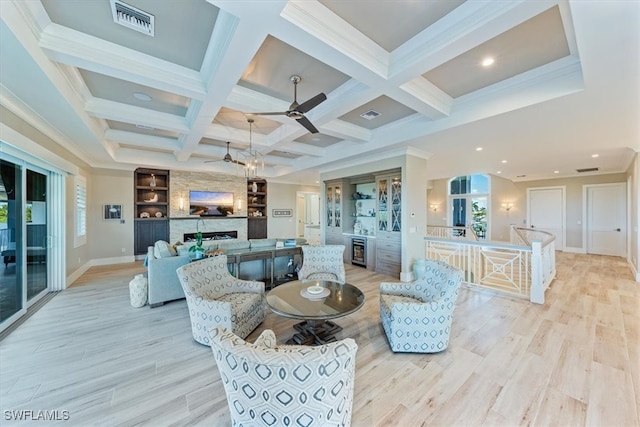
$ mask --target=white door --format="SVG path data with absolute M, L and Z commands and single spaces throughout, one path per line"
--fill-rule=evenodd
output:
M 586 211 L 587 219 L 586 223 L 587 247 L 587 253 L 626 257 L 626 183 L 609 184 L 586 186 Z
M 549 187 L 547 188 L 536 188 L 528 189 L 528 221 L 529 227 L 550 233 L 555 236 L 555 250 L 564 250 L 565 220 L 565 199 L 563 187 Z
M 306 216 L 306 205 L 304 195 L 298 193 L 297 198 L 297 206 L 296 213 L 297 221 L 297 237 L 304 237 L 305 220 Z

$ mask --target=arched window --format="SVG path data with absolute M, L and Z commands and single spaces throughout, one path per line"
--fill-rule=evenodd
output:
M 471 226 L 481 240 L 486 238 L 488 226 L 488 213 L 490 190 L 490 183 L 489 176 L 481 174 L 458 176 L 450 180 L 449 185 L 449 215 L 450 225 L 463 227 L 466 226 Z

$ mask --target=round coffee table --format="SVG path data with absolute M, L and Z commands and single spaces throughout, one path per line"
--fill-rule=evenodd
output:
M 273 312 L 284 317 L 305 320 L 293 326 L 298 332 L 286 344 L 319 345 L 336 341 L 335 334 L 342 330 L 340 326 L 329 320 L 351 314 L 361 308 L 365 300 L 364 295 L 360 289 L 348 283 L 342 284 L 326 280 L 297 280 L 282 284 L 269 291 L 266 297 L 267 303 Z M 323 288 L 322 292 L 311 294 L 306 290 L 314 285 Z

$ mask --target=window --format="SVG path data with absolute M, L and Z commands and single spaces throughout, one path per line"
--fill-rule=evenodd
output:
M 86 220 L 87 214 L 87 195 L 86 178 L 79 176 L 76 176 L 74 181 L 75 189 L 75 230 L 74 242 L 76 247 L 86 244 L 87 224 Z
M 473 228 L 478 238 L 482 239 L 486 238 L 488 229 L 488 209 L 490 192 L 489 187 L 489 177 L 486 175 L 474 175 L 460 176 L 453 178 L 450 182 L 449 187 L 450 225 L 458 227 L 465 227 L 469 226 Z
M 449 194 L 452 195 L 477 194 L 489 194 L 489 178 L 485 175 L 472 175 L 470 176 L 460 176 L 453 178 L 450 182 Z

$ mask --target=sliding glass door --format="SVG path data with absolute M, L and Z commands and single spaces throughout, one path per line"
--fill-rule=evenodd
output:
M 2 263 L 0 267 L 0 330 L 26 312 L 27 307 L 48 292 L 48 256 L 49 240 L 48 221 L 49 215 L 47 204 L 48 172 L 11 157 L 0 158 L 0 259 Z
M 22 169 L 20 165 L 0 159 L 0 258 L 2 262 L 0 277 L 0 324 L 26 310 L 23 285 L 22 256 L 22 228 L 24 207 L 22 203 Z
M 26 204 L 24 214 L 26 222 L 26 273 L 27 301 L 31 301 L 35 297 L 47 289 L 47 273 L 48 227 L 47 220 L 48 216 L 47 207 L 47 175 L 27 168 L 26 175 Z

